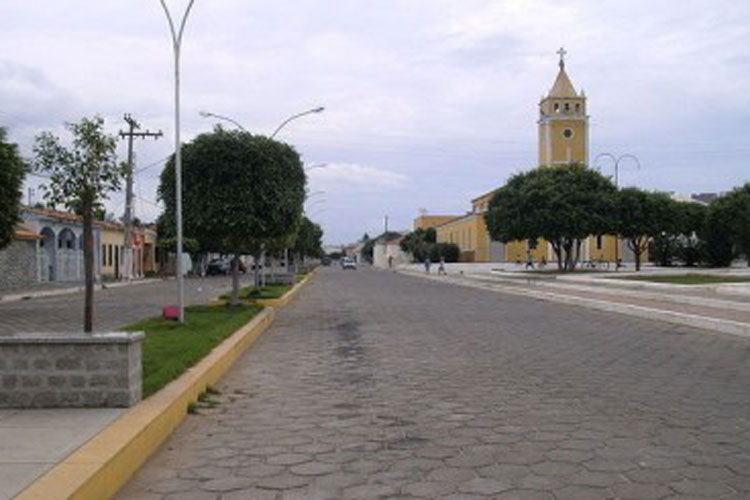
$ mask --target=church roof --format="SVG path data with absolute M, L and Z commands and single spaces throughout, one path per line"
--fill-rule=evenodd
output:
M 549 93 L 549 97 L 578 97 L 578 96 L 566 72 L 563 64 L 561 64 L 559 72 L 552 88 Z

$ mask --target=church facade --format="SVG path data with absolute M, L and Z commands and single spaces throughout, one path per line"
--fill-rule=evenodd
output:
M 539 102 L 538 145 L 539 169 L 572 163 L 589 164 L 589 120 L 585 93 L 576 91 L 566 71 L 564 57 L 565 51 L 560 49 L 559 71 L 551 89 Z M 515 241 L 505 244 L 491 240 L 485 223 L 484 216 L 495 189 L 471 200 L 472 208 L 467 214 L 451 217 L 443 216 L 439 219 L 430 219 L 424 214 L 414 220 L 414 228 L 435 227 L 438 242 L 456 243 L 460 249 L 460 260 L 464 262 L 525 262 L 530 258 L 537 262 L 544 260 L 552 263 L 556 258 L 550 244 L 544 241 Z M 592 236 L 583 241 L 580 260 L 594 262 L 614 262 L 616 253 L 624 261 L 633 255 L 613 236 Z M 619 248 L 617 253 L 614 246 L 619 243 Z

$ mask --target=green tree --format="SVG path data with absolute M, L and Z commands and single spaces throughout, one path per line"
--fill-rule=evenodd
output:
M 19 211 L 22 194 L 21 190 L 27 169 L 27 166 L 20 155 L 16 144 L 6 142 L 6 130 L 0 126 L 0 249 L 6 247 L 12 240 L 16 225 L 19 220 Z
M 636 271 L 640 270 L 643 253 L 647 250 L 650 240 L 660 236 L 664 233 L 674 232 L 675 224 L 673 219 L 675 215 L 674 204 L 667 194 L 646 191 L 632 187 L 621 189 L 617 195 L 615 205 L 615 226 L 617 233 L 625 239 L 630 250 L 634 253 L 636 264 Z
M 213 132 L 201 134 L 183 148 L 182 172 L 183 184 L 183 224 L 185 236 L 197 239 L 202 250 L 234 255 L 232 303 L 239 301 L 239 256 L 245 252 L 258 256 L 265 242 L 282 238 L 294 232 L 301 216 L 305 193 L 306 178 L 298 153 L 290 146 L 262 136 L 254 136 L 246 132 L 229 131 L 217 126 Z M 161 174 L 159 196 L 165 202 L 166 222 L 173 222 L 175 205 L 174 158 L 170 158 Z
M 434 228 L 418 228 L 403 237 L 400 242 L 400 246 L 401 250 L 411 255 L 413 262 L 422 262 L 434 249 L 436 241 L 436 232 Z
M 611 216 L 615 187 L 610 180 L 597 171 L 589 169 L 579 163 L 557 166 L 543 167 L 514 175 L 504 186 L 497 190 L 489 205 L 485 220 L 492 239 L 506 243 L 516 240 L 534 240 L 543 238 L 550 243 L 557 257 L 559 269 L 569 271 L 574 269 L 579 256 L 582 240 L 593 234 L 605 234 L 612 229 L 613 221 Z
M 66 123 L 66 129 L 73 135 L 72 148 L 64 147 L 59 138 L 48 132 L 44 132 L 36 137 L 34 148 L 35 157 L 34 166 L 36 170 L 49 175 L 50 180 L 44 197 L 53 205 L 62 204 L 69 210 L 73 210 L 82 217 L 84 229 L 84 260 L 85 282 L 84 332 L 91 332 L 93 327 L 93 302 L 94 256 L 93 223 L 95 212 L 102 200 L 106 199 L 109 193 L 118 189 L 124 173 L 123 167 L 116 162 L 116 137 L 104 133 L 104 119 L 98 116 L 91 118 L 84 118 L 78 123 Z
M 734 189 L 729 193 L 716 200 L 719 209 L 725 212 L 728 217 L 728 226 L 730 237 L 738 255 L 744 255 L 750 266 L 750 182 L 744 185 Z
M 721 196 L 710 205 L 706 217 L 705 224 L 701 233 L 701 238 L 704 242 L 703 252 L 702 253 L 707 264 L 712 267 L 726 267 L 730 266 L 735 256 L 735 248 L 732 236 L 733 232 L 732 221 L 735 212 L 731 202 Z

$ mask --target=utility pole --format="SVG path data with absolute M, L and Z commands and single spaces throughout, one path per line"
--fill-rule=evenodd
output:
M 385 233 L 388 233 L 388 215 L 385 215 L 384 220 L 384 227 Z
M 123 265 L 125 278 L 131 281 L 132 277 L 133 260 L 132 257 L 132 232 L 133 210 L 133 174 L 134 170 L 133 143 L 134 138 L 145 138 L 152 137 L 156 139 L 162 136 L 162 131 L 152 132 L 148 130 L 141 132 L 135 132 L 140 128 L 140 124 L 129 114 L 125 114 L 124 118 L 130 129 L 126 132 L 120 131 L 119 134 L 122 138 L 128 137 L 128 154 L 126 176 L 126 198 L 124 218 L 124 260 Z

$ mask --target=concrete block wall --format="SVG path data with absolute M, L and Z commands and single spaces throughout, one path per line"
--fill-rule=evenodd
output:
M 0 290 L 9 290 L 28 286 L 37 283 L 37 273 L 36 242 L 28 240 L 13 240 L 9 246 L 0 251 Z
M 16 334 L 12 336 L 0 336 L 0 408 L 102 407 L 129 407 L 141 399 L 141 352 L 142 332 L 120 332 L 107 334 Z

